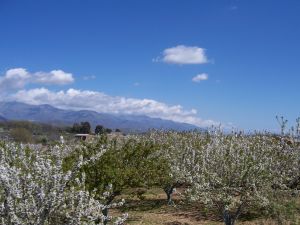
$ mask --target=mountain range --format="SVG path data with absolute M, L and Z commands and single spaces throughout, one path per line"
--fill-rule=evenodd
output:
M 0 120 L 26 120 L 47 123 L 55 125 L 72 125 L 73 123 L 77 123 L 87 121 L 91 124 L 92 128 L 99 124 L 112 129 L 120 129 L 124 132 L 144 132 L 150 129 L 158 129 L 182 131 L 186 130 L 199 129 L 199 127 L 185 123 L 180 123 L 169 120 L 165 120 L 158 118 L 153 118 L 142 115 L 126 115 L 114 114 L 100 113 L 88 110 L 81 110 L 77 111 L 60 109 L 47 104 L 39 105 L 32 105 L 19 102 L 0 102 Z
M 1 114 L 0 117 L 0 122 L 5 121 L 6 121 L 6 117 L 5 119 Z

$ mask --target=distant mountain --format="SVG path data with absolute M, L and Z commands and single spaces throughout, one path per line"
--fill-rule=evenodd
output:
M 0 102 L 0 115 L 2 115 L 9 120 L 27 120 L 58 125 L 71 125 L 76 122 L 89 121 L 94 129 L 96 125 L 100 124 L 108 128 L 114 129 L 118 128 L 125 132 L 143 132 L 152 129 L 159 129 L 183 131 L 184 130 L 198 129 L 200 128 L 190 124 L 174 122 L 174 121 L 148 117 L 149 116 L 131 115 L 121 115 L 102 113 L 98 113 L 93 111 L 85 110 L 76 111 L 59 109 L 47 104 L 43 105 L 33 105 L 17 102 Z
M 5 119 L 1 114 L 0 116 L 0 122 L 6 121 L 6 117 Z

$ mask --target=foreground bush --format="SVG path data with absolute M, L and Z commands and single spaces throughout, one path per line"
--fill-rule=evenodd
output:
M 106 204 L 111 204 L 117 196 L 122 194 L 124 190 L 129 189 L 134 190 L 138 190 L 141 192 L 134 193 L 141 198 L 143 198 L 141 191 L 151 187 L 160 185 L 165 175 L 165 170 L 167 170 L 167 166 L 164 159 L 160 157 L 159 151 L 159 147 L 143 136 L 129 136 L 125 137 L 120 140 L 114 139 L 108 139 L 106 135 L 100 135 L 94 142 L 88 143 L 84 143 L 81 148 L 72 154 L 67 159 L 68 163 L 65 164 L 69 167 L 72 166 L 72 162 L 76 162 L 81 154 L 86 158 L 88 158 L 98 152 L 98 148 L 105 148 L 106 149 L 102 156 L 92 164 L 87 164 L 81 168 L 86 175 L 86 188 L 91 191 L 95 189 L 100 197 L 110 183 L 113 187 L 113 190 L 107 198 Z M 108 212 L 107 210 L 103 212 L 106 216 Z
M 17 145 L 19 144 L 0 142 L 0 222 L 4 225 L 29 225 L 68 224 L 72 225 L 91 224 L 103 224 L 110 219 L 104 216 L 102 212 L 107 208 L 124 204 L 122 203 L 111 205 L 104 205 L 100 200 L 96 200 L 93 193 L 89 192 L 85 189 L 85 175 L 81 174 L 81 179 L 75 178 L 81 166 L 90 163 L 99 158 L 105 150 L 104 148 L 96 154 L 85 161 L 80 158 L 70 171 L 63 172 L 63 155 L 70 150 L 63 146 L 56 146 L 50 149 L 43 150 L 34 146 Z M 114 222 L 117 224 L 122 224 L 126 216 L 119 218 Z M 104 199 L 107 193 L 104 194 Z

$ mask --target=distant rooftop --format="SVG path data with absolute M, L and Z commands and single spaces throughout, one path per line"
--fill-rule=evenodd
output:
M 90 135 L 92 134 L 76 134 L 73 136 L 77 137 L 81 137 L 85 136 L 85 137 Z

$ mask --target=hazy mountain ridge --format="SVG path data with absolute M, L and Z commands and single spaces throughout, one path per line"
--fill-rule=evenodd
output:
M 148 117 L 143 115 L 119 115 L 103 113 L 98 113 L 94 111 L 86 110 L 73 111 L 69 110 L 59 109 L 47 104 L 43 105 L 33 105 L 17 102 L 0 102 L 0 121 L 2 114 L 3 119 L 14 120 L 27 120 L 48 123 L 57 125 L 58 124 L 71 125 L 76 122 L 89 121 L 94 128 L 98 123 L 106 127 L 114 129 L 118 128 L 124 131 L 130 131 L 143 132 L 152 129 L 157 129 L 176 130 L 180 131 L 184 130 L 199 129 L 199 127 L 190 124 L 174 122 L 174 121 Z
M 1 115 L 0 116 L 0 121 L 6 121 L 6 118 Z

